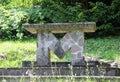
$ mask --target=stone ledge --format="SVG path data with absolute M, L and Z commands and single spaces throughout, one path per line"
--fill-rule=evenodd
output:
M 82 22 L 78 23 L 53 23 L 39 24 L 23 24 L 23 27 L 30 32 L 34 34 L 36 34 L 38 32 L 46 32 L 61 33 L 65 33 L 71 31 L 75 31 L 90 32 L 95 32 L 96 24 L 95 22 Z
M 71 66 L 71 62 L 52 62 L 50 63 L 46 66 L 39 66 L 36 61 L 23 61 L 22 64 L 23 67 L 67 67 Z M 81 63 L 78 65 L 72 67 L 96 67 L 97 64 L 98 66 L 98 62 L 96 61 L 87 61 L 89 62 Z
M 47 75 L 49 76 L 0 76 L 0 78 L 94 78 L 103 79 L 101 78 L 110 79 L 120 79 L 120 77 L 118 76 L 51 76 Z
M 86 63 L 82 63 L 78 66 L 72 66 L 75 67 L 103 67 L 116 68 L 120 69 L 120 63 L 116 62 L 112 60 L 105 60 L 101 58 L 97 57 L 84 56 L 84 62 Z M 71 67 L 71 62 L 51 62 L 51 64 L 50 62 L 48 66 L 44 66 L 47 67 L 68 67 L 70 65 Z M 36 67 L 40 67 L 42 66 L 38 66 L 36 61 L 23 61 L 22 64 L 23 67 L 32 67 L 30 66 Z M 33 62 L 33 66 L 32 64 Z
M 120 82 L 120 77 L 115 77 L 117 76 L 113 77 L 115 76 L 110 77 L 112 76 L 4 76 L 0 77 L 0 82 L 60 82 L 58 81 L 67 82 L 81 82 L 79 81 L 85 82 L 89 82 L 87 81 L 94 82 Z

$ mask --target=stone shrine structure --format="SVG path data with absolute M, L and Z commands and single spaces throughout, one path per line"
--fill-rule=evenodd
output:
M 72 64 L 74 66 L 79 66 L 85 64 L 84 57 L 83 59 L 84 47 L 84 32 L 94 32 L 96 27 L 96 23 L 94 22 L 81 22 L 79 23 L 54 23 L 38 24 L 25 24 L 23 25 L 26 30 L 34 34 L 37 34 L 37 57 L 36 55 L 37 59 L 37 66 L 49 66 L 51 62 L 50 61 L 50 50 L 51 50 L 58 56 L 56 57 L 63 58 L 65 56 L 66 52 L 70 50 L 72 55 L 71 65 Z M 54 33 L 59 33 L 57 34 L 65 33 L 64 37 L 60 39 L 57 39 L 54 35 Z
M 101 58 L 86 56 L 83 55 L 84 51 L 84 32 L 94 32 L 95 30 L 96 25 L 95 22 L 82 22 L 78 23 L 57 23 L 37 24 L 25 24 L 23 25 L 25 29 L 34 34 L 37 34 L 37 59 L 36 61 L 23 61 L 23 67 L 17 68 L 0 68 L 0 82 L 25 82 L 29 82 L 33 81 L 38 82 L 47 82 L 45 81 L 55 82 L 62 79 L 62 81 L 71 81 L 71 79 L 76 81 L 78 82 L 81 81 L 89 81 L 86 79 L 88 79 L 99 82 L 103 82 L 103 80 L 106 82 L 111 81 L 120 82 L 120 63 L 115 62 L 110 60 L 108 61 L 101 59 Z M 51 62 L 50 59 L 50 50 L 54 52 L 59 58 L 63 58 L 64 57 L 66 52 L 70 50 L 72 55 L 72 58 L 70 62 Z M 65 35 L 60 39 L 61 38 L 56 38 L 54 33 L 56 33 L 59 35 Z

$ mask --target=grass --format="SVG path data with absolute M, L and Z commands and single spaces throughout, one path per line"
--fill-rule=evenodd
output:
M 0 63 L 0 67 L 21 67 L 22 64 L 21 64 L 23 60 L 34 60 L 32 61 L 36 60 L 35 54 L 36 54 L 35 50 L 36 52 L 36 44 L 35 46 L 36 42 L 36 41 L 32 39 L 33 40 L 18 41 L 20 40 L 16 41 L 0 41 L 0 56 L 2 57 L 3 55 L 3 58 L 1 58 Z
M 8 40 L 9 41 L 0 40 L 0 67 L 21 67 L 22 65 L 22 61 L 25 60 L 30 60 L 35 61 L 36 59 L 36 41 L 35 39 L 32 39 L 28 40 L 16 40 L 18 41 Z M 85 55 L 89 56 L 93 56 L 102 57 L 103 59 L 110 60 L 114 60 L 118 62 L 119 62 L 120 58 L 120 37 L 116 36 L 117 37 L 108 37 L 104 38 L 88 39 L 86 41 L 86 46 Z M 70 61 L 71 56 L 70 52 L 61 60 L 58 58 L 52 53 L 51 55 L 52 59 L 50 60 L 55 61 Z
M 102 38 L 90 39 L 86 40 L 86 45 L 87 43 L 86 48 L 85 55 L 94 56 L 102 57 L 103 58 L 107 60 L 114 60 L 118 62 L 119 62 L 120 58 L 120 37 L 116 36 L 117 37 L 108 37 Z

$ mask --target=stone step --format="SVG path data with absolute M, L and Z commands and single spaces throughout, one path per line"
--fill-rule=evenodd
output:
M 72 76 L 70 75 L 77 76 L 84 76 L 82 75 L 86 76 L 84 75 L 93 76 L 120 76 L 120 69 L 116 68 L 112 68 L 106 67 L 107 68 L 103 67 L 75 67 L 69 66 L 71 67 L 31 67 L 15 68 L 0 68 L 0 76 L 20 76 L 24 75 L 22 76 L 36 75 L 40 76 L 53 75 L 61 75 L 61 76 L 65 75 Z
M 120 82 L 120 77 L 112 76 L 113 77 L 109 76 L 0 76 L 0 82 Z

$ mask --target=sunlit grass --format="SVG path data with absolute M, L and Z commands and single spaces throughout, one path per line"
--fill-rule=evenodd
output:
M 58 58 L 52 51 L 51 54 L 51 61 L 55 61 L 55 62 L 59 61 L 60 62 L 64 62 L 71 61 L 71 58 L 72 56 L 70 51 L 68 52 L 67 53 L 63 58 Z
M 0 56 L 2 56 L 5 58 L 0 58 L 0 67 L 19 67 L 23 64 L 21 64 L 23 60 L 30 60 L 35 61 L 36 57 L 36 41 L 35 40 L 21 41 L 17 40 L 19 41 L 0 41 Z
M 90 39 L 86 40 L 86 48 L 85 55 L 90 55 L 88 56 L 92 55 L 90 56 L 96 56 L 101 57 L 108 60 L 113 60 L 118 61 L 120 57 L 120 37 L 104 37 L 106 38 L 102 38 Z
M 26 60 L 35 61 L 36 59 L 36 39 L 32 39 L 28 40 L 20 40 L 14 41 L 10 40 L 9 42 L 9 40 L 5 41 L 0 40 L 0 67 L 21 67 L 22 65 L 22 61 L 24 60 L 28 61 Z M 86 46 L 85 50 L 86 49 L 84 54 L 88 56 L 93 56 L 102 57 L 103 59 L 110 60 L 114 60 L 118 62 L 120 62 L 120 37 L 108 37 L 104 38 L 90 39 L 88 39 L 86 41 Z M 68 54 L 63 57 L 63 59 L 59 59 L 56 55 L 53 55 L 55 54 L 51 52 L 51 61 L 57 61 L 61 62 L 66 61 L 70 61 L 71 59 L 71 55 L 69 51 Z

